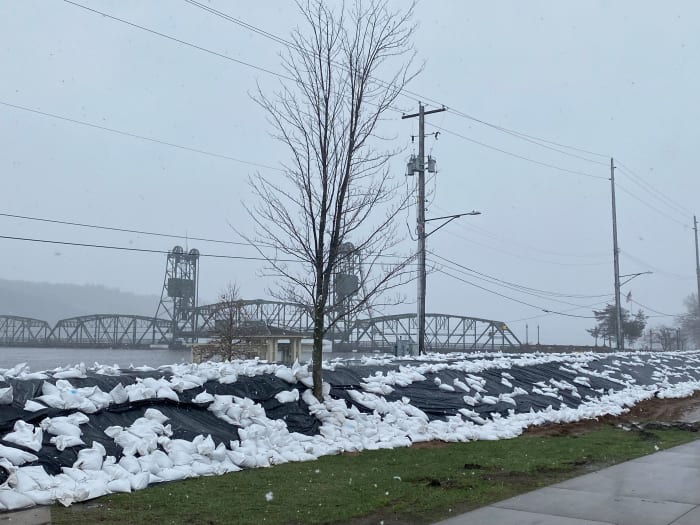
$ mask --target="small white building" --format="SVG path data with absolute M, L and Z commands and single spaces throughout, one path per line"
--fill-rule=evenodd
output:
M 212 342 L 204 344 L 195 344 L 192 348 L 192 363 L 198 363 L 210 360 L 222 360 L 228 357 L 237 358 L 258 358 L 273 362 L 292 363 L 297 360 L 301 360 L 303 334 L 270 325 L 263 322 L 246 322 L 236 327 L 232 332 L 232 352 L 227 352 L 220 343 Z

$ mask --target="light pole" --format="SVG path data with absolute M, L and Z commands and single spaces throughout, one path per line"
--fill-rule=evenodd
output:
M 628 278 L 622 282 L 620 282 L 619 286 L 620 288 L 624 285 L 628 283 L 635 278 L 642 275 L 652 274 L 654 272 L 648 271 L 622 275 L 618 275 L 618 280 L 621 278 Z M 621 306 L 618 309 L 616 317 L 619 320 L 616 322 L 622 323 Z M 618 328 L 618 332 L 624 340 L 624 331 L 621 323 Z

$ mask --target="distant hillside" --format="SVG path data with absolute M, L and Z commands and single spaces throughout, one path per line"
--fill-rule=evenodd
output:
M 52 324 L 62 318 L 99 313 L 116 313 L 154 316 L 160 298 L 156 296 L 139 295 L 97 285 L 78 285 L 6 280 L 0 279 L 0 315 L 13 315 L 31 317 L 44 320 Z

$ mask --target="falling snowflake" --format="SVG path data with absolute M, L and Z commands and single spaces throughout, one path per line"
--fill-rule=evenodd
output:
M 267 502 L 271 502 L 274 498 L 273 492 L 272 491 L 265 493 L 265 497 Z

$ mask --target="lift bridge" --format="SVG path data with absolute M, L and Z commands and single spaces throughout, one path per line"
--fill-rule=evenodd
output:
M 132 348 L 172 347 L 217 337 L 219 322 L 259 323 L 312 337 L 313 323 L 310 306 L 304 304 L 257 299 L 226 301 L 198 306 L 198 270 L 199 252 L 195 249 L 187 251 L 177 245 L 168 254 L 161 298 L 155 317 L 118 314 L 95 314 L 61 319 L 53 327 L 43 320 L 10 315 L 0 315 L 0 347 Z M 515 350 L 522 344 L 503 322 L 492 320 L 440 313 L 426 313 L 425 349 L 431 351 Z M 414 348 L 418 332 L 416 313 L 407 313 L 375 317 L 360 318 L 349 314 L 325 336 L 333 342 L 333 351 L 379 351 L 394 352 Z M 359 255 L 349 243 L 340 248 L 347 253 L 334 278 L 332 298 L 334 311 L 351 311 L 360 280 L 357 276 Z

